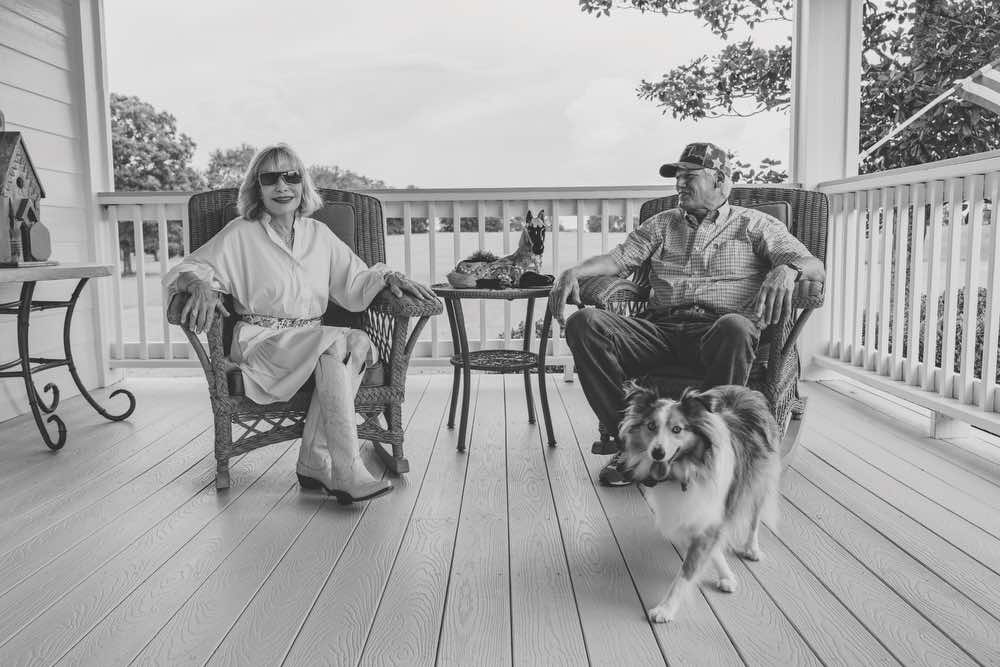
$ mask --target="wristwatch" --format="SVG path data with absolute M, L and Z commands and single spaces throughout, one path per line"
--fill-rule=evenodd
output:
M 794 281 L 797 282 L 801 279 L 803 271 L 798 265 L 790 262 L 785 265 L 797 272 Z

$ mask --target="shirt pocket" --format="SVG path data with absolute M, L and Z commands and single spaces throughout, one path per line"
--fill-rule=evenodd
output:
M 711 274 L 719 276 L 726 275 L 745 276 L 759 272 L 763 267 L 764 263 L 754 252 L 750 242 L 738 239 L 732 239 L 722 243 L 714 253 L 709 262 L 709 270 Z

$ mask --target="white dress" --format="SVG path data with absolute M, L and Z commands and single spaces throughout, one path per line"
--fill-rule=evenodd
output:
M 172 268 L 162 280 L 171 295 L 177 291 L 176 282 L 181 272 L 190 271 L 219 291 L 233 296 L 236 313 L 288 318 L 312 318 L 322 316 L 331 300 L 351 312 L 362 312 L 385 285 L 383 276 L 391 270 L 381 262 L 370 268 L 323 223 L 310 218 L 299 218 L 294 222 L 295 238 L 291 251 L 268 223 L 267 214 L 260 222 L 239 217 L 231 221 L 211 239 Z M 277 329 L 240 322 L 235 327 L 230 356 L 243 372 L 246 397 L 262 404 L 290 399 L 314 372 L 318 359 L 332 344 L 348 335 L 349 328 L 324 326 Z M 373 344 L 367 362 L 373 363 L 377 354 Z

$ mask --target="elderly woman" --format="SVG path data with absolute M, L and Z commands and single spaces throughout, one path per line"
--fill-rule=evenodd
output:
M 217 313 L 228 315 L 221 302 L 220 293 L 231 294 L 239 321 L 235 328 L 230 356 L 243 372 L 246 396 L 261 404 L 288 400 L 314 374 L 316 387 L 308 409 L 297 465 L 298 480 L 304 489 L 323 489 L 344 504 L 382 496 L 393 488 L 388 480 L 375 480 L 360 459 L 354 402 L 365 369 L 375 360 L 376 350 L 364 331 L 320 324 L 330 300 L 350 311 L 361 312 L 386 285 L 398 296 L 405 292 L 419 299 L 436 299 L 431 290 L 380 264 L 369 267 L 325 225 L 307 216 L 324 205 L 299 157 L 288 145 L 280 144 L 262 149 L 251 162 L 238 194 L 239 216 L 171 270 L 163 279 L 170 293 L 187 292 L 190 296 L 181 314 L 181 321 L 198 334 L 208 328 Z

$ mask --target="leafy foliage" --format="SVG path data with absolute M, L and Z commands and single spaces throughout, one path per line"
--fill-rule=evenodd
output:
M 214 189 L 229 187 L 239 187 L 253 157 L 257 151 L 256 147 L 243 142 L 239 147 L 224 149 L 216 149 L 211 152 L 206 172 L 207 188 Z
M 196 190 L 201 188 L 203 183 L 201 176 L 190 164 L 196 145 L 189 136 L 178 131 L 175 116 L 165 111 L 161 112 L 137 97 L 111 93 L 110 103 L 113 159 L 116 191 L 139 190 Z
M 869 146 L 957 81 L 1000 56 L 1000 13 L 994 0 L 863 0 L 863 65 L 861 99 L 861 146 Z M 766 49 L 756 46 L 751 38 L 726 45 L 715 55 L 704 55 L 665 73 L 658 81 L 642 81 L 636 92 L 640 98 L 653 102 L 677 119 L 699 119 L 726 116 L 749 116 L 768 111 L 786 111 L 790 106 L 791 43 Z M 917 164 L 1000 148 L 1000 117 L 969 102 L 950 100 L 936 107 L 870 156 L 861 167 L 867 172 Z M 578 0 L 583 13 L 607 17 L 612 10 L 630 9 L 669 15 L 686 13 L 702 20 L 714 35 L 726 41 L 735 27 L 752 28 L 763 21 L 790 20 L 793 2 L 784 0 Z M 749 182 L 772 182 L 782 171 L 761 168 Z
M 315 165 L 307 167 L 316 187 L 349 190 L 383 189 L 388 187 L 384 181 L 368 177 L 335 165 Z
M 750 163 L 738 160 L 733 160 L 733 181 L 741 183 L 781 183 L 787 181 L 788 177 L 787 171 L 780 169 L 781 161 L 771 158 L 762 158 L 755 169 Z

